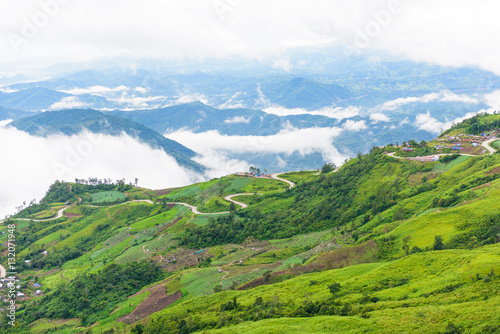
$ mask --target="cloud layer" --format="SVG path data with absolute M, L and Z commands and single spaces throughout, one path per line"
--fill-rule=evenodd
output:
M 495 0 L 483 0 L 480 4 L 467 0 L 442 0 L 437 6 L 435 1 L 369 0 L 333 1 L 312 0 L 240 1 L 219 0 L 215 1 L 109 0 L 104 2 L 96 0 L 37 0 L 13 1 L 1 0 L 8 10 L 0 11 L 0 30 L 6 35 L 0 42 L 1 53 L 0 62 L 34 61 L 47 64 L 56 61 L 87 61 L 99 58 L 128 57 L 142 58 L 147 57 L 177 59 L 187 57 L 194 58 L 215 57 L 222 58 L 234 55 L 261 60 L 267 57 L 275 68 L 290 70 L 292 66 L 285 55 L 290 48 L 309 48 L 339 41 L 357 50 L 366 48 L 381 49 L 416 60 L 451 66 L 474 65 L 500 74 L 500 48 L 496 45 L 500 23 L 496 15 L 500 10 L 500 3 Z M 92 16 L 92 24 L 87 20 Z
M 297 129 L 289 127 L 274 135 L 266 136 L 236 136 L 222 135 L 216 130 L 199 133 L 195 133 L 188 130 L 180 130 L 165 134 L 166 137 L 175 140 L 206 157 L 201 162 L 214 169 L 216 175 L 227 174 L 242 169 L 234 169 L 239 166 L 247 166 L 244 162 L 240 162 L 233 160 L 229 166 L 227 163 L 229 154 L 251 153 L 280 154 L 290 155 L 297 152 L 303 156 L 318 152 L 322 154 L 324 160 L 334 162 L 339 165 L 348 157 L 341 154 L 333 144 L 335 138 L 341 134 L 343 130 L 339 128 L 316 128 Z M 219 157 L 219 159 L 211 159 L 208 157 Z
M 269 114 L 273 114 L 279 116 L 304 115 L 318 115 L 340 120 L 354 117 L 359 115 L 360 111 L 358 107 L 350 106 L 345 108 L 339 107 L 326 107 L 316 110 L 307 110 L 300 108 L 293 108 L 291 109 L 280 106 L 269 106 L 271 107 L 264 108 L 263 111 Z
M 194 175 L 178 165 L 174 159 L 161 150 L 153 150 L 150 146 L 138 142 L 134 139 L 125 135 L 120 137 L 104 136 L 87 133 L 69 137 L 65 136 L 52 136 L 45 138 L 31 136 L 16 129 L 5 127 L 0 127 L 0 152 L 2 159 L 0 186 L 0 217 L 13 213 L 14 207 L 21 204 L 24 200 L 41 199 L 51 183 L 58 179 L 72 182 L 76 178 L 85 178 L 92 177 L 118 179 L 125 178 L 128 182 L 137 177 L 141 186 L 156 189 L 186 185 L 199 180 L 200 176 Z

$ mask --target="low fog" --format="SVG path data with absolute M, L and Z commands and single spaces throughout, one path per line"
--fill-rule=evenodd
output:
M 125 178 L 129 182 L 139 179 L 139 186 L 155 189 L 182 186 L 204 179 L 201 175 L 197 175 L 179 166 L 176 161 L 162 150 L 154 150 L 150 146 L 141 143 L 126 135 L 119 137 L 93 134 L 86 132 L 71 137 L 59 135 L 44 138 L 31 136 L 16 129 L 0 125 L 0 152 L 2 164 L 2 176 L 0 180 L 0 217 L 14 213 L 15 206 L 21 205 L 23 201 L 29 202 L 33 199 L 40 200 L 44 195 L 50 185 L 56 180 L 74 181 L 75 178 L 86 178 L 90 177 L 107 178 L 114 180 Z
M 333 144 L 334 138 L 338 136 L 342 133 L 343 129 L 337 128 L 321 128 L 317 127 L 302 129 L 297 129 L 289 127 L 274 135 L 264 136 L 235 136 L 223 135 L 215 130 L 199 133 L 195 133 L 189 130 L 179 130 L 164 134 L 167 138 L 175 140 L 193 150 L 203 155 L 200 162 L 220 172 L 225 168 L 228 173 L 236 171 L 242 171 L 248 164 L 232 160 L 227 164 L 229 154 L 248 153 L 254 153 L 283 154 L 289 155 L 297 152 L 303 156 L 318 152 L 322 154 L 324 160 L 340 165 L 347 157 L 339 152 Z

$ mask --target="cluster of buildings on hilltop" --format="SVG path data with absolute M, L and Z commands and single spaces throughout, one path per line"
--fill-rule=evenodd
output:
M 253 177 L 262 178 L 267 178 L 271 176 L 265 173 L 249 172 L 235 172 L 234 175 L 241 176 Z
M 438 138 L 435 140 L 443 142 L 449 142 L 453 143 L 454 141 L 463 142 L 468 142 L 473 143 L 480 144 L 484 141 L 491 139 L 496 137 L 493 135 L 487 135 L 484 133 L 480 134 L 482 135 L 473 135 L 461 134 L 454 136 L 445 135 L 445 137 L 443 138 Z

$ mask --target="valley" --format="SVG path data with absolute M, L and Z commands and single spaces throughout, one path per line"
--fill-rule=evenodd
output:
M 499 330 L 497 309 L 500 304 L 500 231 L 498 215 L 500 156 L 491 150 L 496 138 L 481 141 L 486 150 L 480 155 L 441 153 L 438 161 L 420 161 L 404 155 L 433 153 L 444 134 L 433 141 L 373 148 L 329 172 L 308 171 L 273 174 L 268 177 L 256 177 L 249 173 L 239 173 L 179 188 L 154 190 L 92 178 L 53 184 L 41 202 L 2 222 L 0 233 L 13 224 L 16 230 L 17 274 L 22 295 L 17 297 L 18 332 L 47 333 L 167 333 L 304 332 L 308 333 L 353 332 L 399 333 L 403 331 L 493 333 Z M 467 120 L 448 131 L 459 139 L 473 135 Z M 482 115 L 473 120 L 493 130 L 499 116 Z M 1 233 L 0 241 L 5 247 L 8 233 Z

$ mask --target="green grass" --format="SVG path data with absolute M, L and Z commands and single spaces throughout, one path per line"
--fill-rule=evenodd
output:
M 197 225 L 198 226 L 203 226 L 207 224 L 208 224 L 210 218 L 216 219 L 219 216 L 229 215 L 227 214 L 223 214 L 219 215 L 195 215 L 191 222 Z
M 168 211 L 159 214 L 139 221 L 131 225 L 132 231 L 135 232 L 154 227 L 157 225 L 163 225 L 167 223 L 173 219 L 178 213 L 178 209 L 175 207 Z
M 259 193 L 276 192 L 280 192 L 285 190 L 289 188 L 288 184 L 284 182 L 272 179 L 266 179 L 252 178 L 252 180 L 249 184 L 239 190 L 242 192 L 249 193 Z
M 224 194 L 232 194 L 237 193 L 242 191 L 240 190 L 244 188 L 247 186 L 252 182 L 252 178 L 248 177 L 237 176 L 232 178 L 231 179 L 231 184 L 224 189 Z
M 120 256 L 116 257 L 114 261 L 119 264 L 128 262 L 145 260 L 151 257 L 152 253 L 148 253 L 143 251 L 142 245 L 138 245 L 129 248 L 122 254 Z
M 61 278 L 60 273 L 62 272 L 58 272 L 54 274 L 49 276 L 44 277 L 41 281 L 41 283 L 45 289 L 48 288 L 52 290 L 54 290 L 58 285 L 63 284 L 66 282 L 66 281 Z
M 124 200 L 127 198 L 122 192 L 114 191 L 103 191 L 105 192 L 100 192 L 92 194 L 91 195 L 92 199 L 92 203 L 99 203 L 114 202 Z
M 40 319 L 33 323 L 30 329 L 30 332 L 35 334 L 42 333 L 52 330 L 52 331 L 56 329 L 58 333 L 72 333 L 70 328 L 74 327 L 80 323 L 80 319 Z M 67 326 L 69 328 L 63 328 Z
M 491 143 L 490 142 L 490 146 L 498 151 L 499 149 L 500 151 L 500 140 L 497 140 L 495 141 Z
M 267 285 L 244 291 L 229 291 L 193 299 L 160 312 L 151 317 L 157 319 L 160 315 L 169 316 L 180 315 L 188 308 L 191 314 L 206 320 L 213 319 L 220 319 L 219 306 L 236 297 L 241 307 L 252 307 L 257 297 L 262 297 L 265 303 L 282 303 L 281 308 L 294 309 L 306 302 L 321 302 L 331 300 L 332 296 L 327 286 L 333 282 L 340 282 L 341 288 L 337 298 L 341 303 L 350 303 L 352 316 L 340 317 L 287 318 L 263 320 L 257 323 L 245 322 L 239 325 L 212 331 L 216 333 L 245 333 L 260 332 L 278 333 L 282 332 L 291 333 L 299 331 L 318 333 L 325 330 L 343 330 L 356 332 L 360 327 L 378 333 L 423 332 L 443 331 L 449 321 L 465 328 L 466 332 L 479 333 L 486 324 L 498 324 L 500 317 L 496 310 L 500 305 L 500 298 L 496 294 L 500 289 L 500 277 L 496 276 L 490 281 L 486 282 L 483 278 L 491 272 L 500 272 L 500 245 L 493 245 L 471 251 L 463 250 L 449 250 L 416 254 L 388 263 L 363 264 L 340 269 L 303 275 L 277 284 Z M 365 304 L 360 302 L 364 295 L 378 298 L 379 302 Z M 236 315 L 240 311 L 230 311 L 225 315 Z M 482 298 L 485 293 L 490 294 L 491 298 Z M 368 313 L 364 320 L 360 315 L 364 312 Z M 303 327 L 304 321 L 313 327 Z M 268 328 L 263 328 L 259 324 L 267 324 Z M 262 313 L 268 312 L 271 307 L 267 307 Z M 381 326 L 372 327 L 373 323 Z
M 313 180 L 317 177 L 316 174 L 320 171 L 301 171 L 297 172 L 291 172 L 283 174 L 280 175 L 281 178 L 289 180 L 297 184 L 302 182 L 306 182 L 312 180 Z
M 441 173 L 445 172 L 458 165 L 464 162 L 470 158 L 469 156 L 461 156 L 456 159 L 452 161 L 449 163 L 439 163 L 439 162 L 435 165 L 434 170 L 435 171 L 439 173 Z
M 237 212 L 235 221 L 229 221 L 223 234 L 218 223 L 209 226 L 215 238 L 249 228 L 251 233 L 238 241 L 229 239 L 210 246 L 210 238 L 199 237 L 201 247 L 183 243 L 186 228 L 202 230 L 215 215 L 193 215 L 187 208 L 179 206 L 164 212 L 165 206 L 140 203 L 132 203 L 92 210 L 83 206 L 68 209 L 84 216 L 52 223 L 17 222 L 19 234 L 28 233 L 29 246 L 19 254 L 35 256 L 42 245 L 50 251 L 74 247 L 89 238 L 84 254 L 58 265 L 62 270 L 39 280 L 43 287 L 52 289 L 86 271 L 96 274 L 107 264 L 150 260 L 156 254 L 176 254 L 177 244 L 190 250 L 206 248 L 213 261 L 209 268 L 197 268 L 198 262 L 177 266 L 178 270 L 169 274 L 168 292 L 183 291 L 182 299 L 149 317 L 158 323 L 158 317 L 164 315 L 172 321 L 184 318 L 188 324 L 197 319 L 211 325 L 200 332 L 229 333 L 304 333 L 372 331 L 376 333 L 416 332 L 443 333 L 449 320 L 462 327 L 464 333 L 488 332 L 483 326 L 500 322 L 496 310 L 500 305 L 500 244 L 484 246 L 488 242 L 499 242 L 498 238 L 485 239 L 498 224 L 484 225 L 486 221 L 500 211 L 500 179 L 480 179 L 495 173 L 500 164 L 500 156 L 494 155 L 487 157 L 461 157 L 447 164 L 404 161 L 381 156 L 372 158 L 367 156 L 349 161 L 343 168 L 363 164 L 370 167 L 351 174 L 345 171 L 317 177 L 313 172 L 299 172 L 282 175 L 300 185 L 288 192 L 276 194 L 289 187 L 281 181 L 231 176 L 177 189 L 165 197 L 192 201 L 202 210 L 227 210 L 228 202 L 216 207 L 215 202 L 228 193 L 257 192 L 266 194 L 236 198 L 251 205 L 248 209 Z M 335 297 L 339 309 L 348 303 L 353 308 L 345 315 L 300 317 L 292 313 L 311 303 L 330 303 L 334 298 L 327 287 L 334 282 L 341 283 L 341 291 Z M 132 327 L 116 321 L 118 317 L 129 313 L 146 297 L 144 293 L 122 302 L 115 311 L 93 327 L 94 331 L 113 329 L 126 333 Z M 410 236 L 409 245 L 431 250 L 436 235 L 441 235 L 445 243 L 459 249 L 423 252 L 405 256 L 403 240 Z M 288 276 L 273 276 L 273 283 L 242 290 L 230 291 L 231 286 L 262 279 L 267 272 L 275 274 L 285 270 Z M 337 189 L 346 184 L 353 185 L 351 195 L 340 203 Z M 23 271 L 22 280 L 34 275 L 41 277 L 49 268 Z M 232 301 L 235 296 L 241 309 L 221 311 L 221 305 Z M 453 196 L 459 199 L 450 205 L 436 206 L 432 202 Z M 230 273 L 222 282 L 223 292 L 213 294 L 225 273 L 217 273 L 217 266 Z M 73 325 L 55 331 L 60 333 L 86 331 Z M 257 297 L 262 297 L 266 307 L 252 309 Z M 332 209 L 341 208 L 331 220 L 322 220 Z M 279 234 L 300 225 L 297 234 Z M 133 191 L 138 196 L 151 196 L 148 190 Z M 377 302 L 362 302 L 366 296 L 379 298 Z M 390 203 L 382 210 L 373 210 L 381 202 Z M 392 219 L 401 210 L 405 213 L 401 219 Z M 228 319 L 239 319 L 240 324 L 230 324 Z M 162 229 L 178 217 L 175 225 Z M 343 181 L 332 187 L 338 176 Z M 227 264 L 241 258 L 243 263 Z M 263 319 L 273 315 L 281 318 Z

